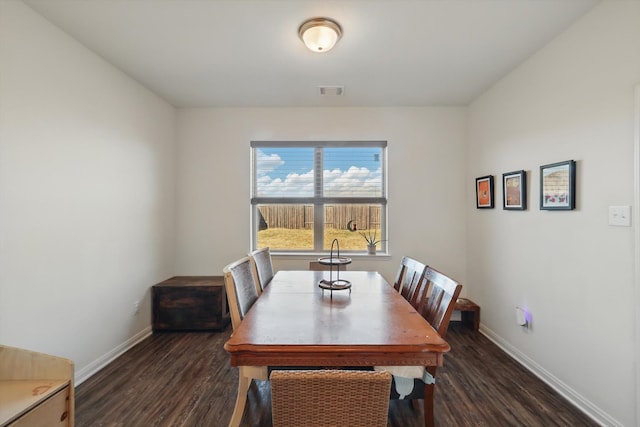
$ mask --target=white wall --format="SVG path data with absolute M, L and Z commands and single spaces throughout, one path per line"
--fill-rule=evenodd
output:
M 172 107 L 88 50 L 20 2 L 2 0 L 0 9 L 0 343 L 66 356 L 76 361 L 76 376 L 85 374 L 115 354 L 123 345 L 148 331 L 150 323 L 149 286 L 170 276 L 173 256 L 174 165 L 175 113 Z M 133 303 L 140 300 L 140 313 L 134 317 Z
M 633 229 L 608 226 L 608 205 L 633 205 L 634 198 L 633 139 L 634 85 L 640 81 L 640 2 L 621 1 L 602 3 L 562 35 L 527 61 L 471 105 L 469 115 L 468 179 L 489 174 L 497 176 L 497 209 L 476 211 L 472 195 L 467 198 L 468 224 L 468 291 L 482 307 L 482 327 L 486 333 L 562 390 L 605 425 L 636 426 L 635 410 L 639 397 L 635 391 L 634 343 L 635 314 L 633 264 Z M 575 211 L 539 211 L 539 165 L 570 159 L 577 160 L 577 207 Z M 526 212 L 502 210 L 501 173 L 525 168 L 529 174 L 529 208 Z M 529 331 L 516 325 L 514 308 L 517 304 L 531 310 L 533 322 Z
M 355 259 L 352 268 L 372 268 L 380 271 L 391 281 L 403 255 L 410 255 L 441 269 L 464 283 L 466 267 L 463 248 L 465 243 L 464 146 L 466 113 L 464 108 L 335 108 L 281 109 L 271 108 L 239 109 L 180 109 L 178 117 L 179 164 L 178 171 L 178 237 L 177 274 L 220 274 L 226 264 L 249 252 L 250 140 L 305 140 L 388 140 L 390 257 L 367 261 L 365 257 Z M 309 258 L 276 258 L 274 262 L 276 269 L 308 268 Z

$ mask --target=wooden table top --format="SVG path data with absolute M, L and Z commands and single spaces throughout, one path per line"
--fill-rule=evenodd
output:
M 376 272 L 354 271 L 340 271 L 340 279 L 351 281 L 351 293 L 347 290 L 330 291 L 319 289 L 318 280 L 329 278 L 329 271 L 278 271 L 275 276 L 225 345 L 225 349 L 230 353 L 232 366 L 349 366 L 406 365 L 441 366 L 444 354 L 451 348 L 411 305 Z

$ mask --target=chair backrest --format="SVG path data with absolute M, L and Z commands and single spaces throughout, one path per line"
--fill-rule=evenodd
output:
M 261 293 L 269 283 L 274 276 L 272 260 L 269 247 L 264 248 L 252 251 L 249 255 L 253 261 L 258 279 L 259 293 Z
M 426 270 L 426 265 L 412 258 L 405 256 L 403 256 L 399 270 L 394 281 L 394 288 L 399 291 L 404 298 L 415 306 L 416 306 L 416 289 L 423 278 Z
M 387 427 L 387 422 L 390 390 L 392 375 L 385 371 L 329 370 L 296 370 L 292 371 L 282 370 L 274 370 L 270 375 L 272 396 L 272 419 L 274 427 L 297 427 L 356 426 Z
M 232 322 L 232 329 L 236 329 L 246 314 L 258 298 L 256 283 L 253 268 L 249 257 L 245 257 L 228 265 L 223 270 L 224 274 L 225 288 L 229 304 L 229 310 Z
M 414 290 L 413 295 L 409 302 L 418 312 L 422 314 L 426 308 L 428 301 L 428 290 L 431 283 L 426 278 L 426 267 L 425 269 L 425 273 L 419 281 Z
M 446 336 L 451 316 L 462 287 L 458 282 L 428 266 L 425 273 L 425 279 L 427 286 L 431 286 L 431 294 L 421 312 L 423 316 L 434 328 L 443 339 Z

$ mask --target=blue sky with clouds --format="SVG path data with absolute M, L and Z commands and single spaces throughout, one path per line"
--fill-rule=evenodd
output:
M 382 195 L 381 148 L 360 148 L 328 147 L 324 150 L 323 178 L 324 182 L 324 196 L 376 197 Z M 257 180 L 257 196 L 275 196 L 308 197 L 313 196 L 313 170 L 314 148 L 284 147 L 260 148 L 257 152 L 258 169 Z

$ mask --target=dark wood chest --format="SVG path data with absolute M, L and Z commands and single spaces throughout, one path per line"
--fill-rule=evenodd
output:
M 152 326 L 154 331 L 167 330 L 199 330 L 224 329 L 230 321 L 228 309 L 223 276 L 176 276 L 152 286 Z

